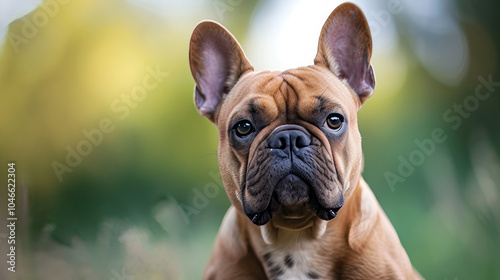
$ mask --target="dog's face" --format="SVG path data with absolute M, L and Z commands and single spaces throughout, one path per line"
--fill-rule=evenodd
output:
M 358 182 L 362 167 L 361 139 L 357 125 L 357 111 L 368 97 L 372 94 L 375 83 L 373 71 L 370 65 L 371 49 L 371 36 L 365 17 L 357 6 L 348 3 L 340 6 L 332 12 L 321 32 L 315 65 L 279 72 L 255 72 L 234 37 L 225 29 L 216 23 L 207 21 L 200 23 L 194 31 L 190 45 L 190 67 L 196 83 L 195 102 L 199 112 L 216 124 L 219 130 L 219 166 L 226 191 L 233 204 L 245 213 L 254 224 L 263 225 L 272 220 L 273 226 L 290 229 L 301 229 L 313 225 L 315 219 L 329 220 L 334 218 Z

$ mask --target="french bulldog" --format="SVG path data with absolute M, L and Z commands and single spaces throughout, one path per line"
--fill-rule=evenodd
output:
M 255 72 L 237 41 L 229 31 L 215 21 L 200 22 L 192 33 L 189 49 L 190 70 L 195 81 L 195 104 L 198 112 L 216 125 L 219 132 L 218 162 L 223 184 L 232 205 L 226 213 L 216 238 L 212 254 L 204 273 L 204 279 L 422 279 L 413 267 L 393 227 L 368 186 L 361 176 L 363 165 L 361 138 L 357 123 L 357 112 L 372 94 L 375 86 L 375 76 L 371 64 L 372 42 L 369 27 L 362 11 L 353 3 L 344 3 L 333 11 L 322 28 L 314 65 L 283 71 L 271 71 Z

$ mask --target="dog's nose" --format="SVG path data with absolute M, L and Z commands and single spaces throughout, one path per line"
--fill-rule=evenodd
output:
M 275 131 L 278 132 L 271 136 L 268 143 L 270 148 L 276 149 L 297 151 L 302 148 L 307 147 L 311 144 L 311 140 L 309 136 L 301 129 L 287 129 L 279 131 Z

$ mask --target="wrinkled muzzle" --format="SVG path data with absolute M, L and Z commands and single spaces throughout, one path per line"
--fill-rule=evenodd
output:
M 243 211 L 255 225 L 263 225 L 269 222 L 275 213 L 294 216 L 309 211 L 324 220 L 334 219 L 344 203 L 341 184 L 338 179 L 334 163 L 320 140 L 312 135 L 302 126 L 294 125 L 281 125 L 272 131 L 266 139 L 259 144 L 255 151 L 247 168 L 246 181 L 243 185 L 242 194 Z

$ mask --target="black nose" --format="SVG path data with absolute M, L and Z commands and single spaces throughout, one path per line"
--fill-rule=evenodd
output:
M 301 128 L 299 129 L 286 129 L 279 131 L 275 131 L 271 136 L 268 141 L 270 148 L 277 149 L 285 150 L 290 149 L 293 151 L 297 151 L 302 148 L 307 147 L 311 144 L 311 140 L 309 136 L 304 132 L 305 130 Z

